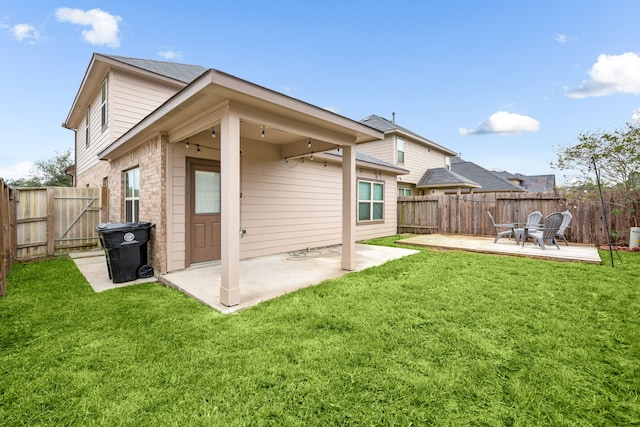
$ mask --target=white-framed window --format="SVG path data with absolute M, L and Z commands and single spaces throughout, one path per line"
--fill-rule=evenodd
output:
M 384 183 L 364 180 L 358 180 L 358 222 L 384 221 Z
M 90 108 L 87 108 L 86 112 L 85 113 L 85 146 L 87 149 L 90 145 L 90 120 L 89 122 L 90 116 Z
M 398 196 L 401 197 L 407 197 L 412 195 L 412 193 L 411 188 L 405 188 L 399 187 L 398 190 Z
M 138 166 L 137 168 L 130 169 L 124 172 L 125 192 L 124 190 L 125 216 L 125 222 L 139 222 L 139 206 L 140 184 L 140 170 Z
M 104 127 L 107 125 L 107 102 L 108 94 L 107 79 L 105 78 L 102 83 L 101 90 L 101 126 Z
M 405 158 L 405 144 L 403 139 L 398 137 L 396 140 L 397 146 L 397 163 L 400 164 L 404 164 Z

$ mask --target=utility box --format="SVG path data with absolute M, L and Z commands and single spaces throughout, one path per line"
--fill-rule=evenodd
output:
M 97 226 L 96 230 L 99 234 L 101 243 L 104 248 L 109 276 L 113 283 L 120 283 L 154 276 L 153 268 L 147 264 L 147 243 L 150 237 L 150 230 L 156 225 L 148 222 L 138 222 L 134 223 L 104 223 Z

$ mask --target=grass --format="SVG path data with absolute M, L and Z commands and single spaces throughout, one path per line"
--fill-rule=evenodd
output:
M 219 314 L 174 290 L 153 283 L 94 293 L 68 257 L 13 266 L 5 298 L 0 299 L 0 419 L 3 425 L 475 425 L 640 425 L 640 307 L 639 254 L 621 253 L 615 267 L 550 261 L 423 249 L 419 254 L 292 293 L 231 316 Z M 375 241 L 393 245 L 390 238 Z

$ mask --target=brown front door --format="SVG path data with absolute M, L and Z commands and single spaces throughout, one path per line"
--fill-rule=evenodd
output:
M 220 166 L 218 161 L 188 160 L 187 216 L 188 220 L 188 264 L 219 259 L 221 255 L 220 208 Z

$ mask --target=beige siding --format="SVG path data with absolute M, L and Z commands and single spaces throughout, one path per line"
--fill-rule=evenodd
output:
M 110 73 L 110 83 L 111 87 L 109 105 L 110 113 L 111 141 L 114 141 L 180 90 L 180 87 L 147 79 L 142 79 L 132 74 L 120 71 Z
M 302 249 L 335 245 L 341 242 L 342 221 L 341 198 L 341 166 L 306 160 L 292 160 L 287 164 L 280 158 L 278 146 L 242 140 L 241 226 L 247 233 L 241 240 L 241 259 Z M 170 239 L 168 264 L 169 271 L 185 267 L 185 162 L 186 156 L 198 155 L 214 160 L 219 160 L 219 151 L 204 149 L 198 154 L 194 148 L 195 144 L 212 145 L 211 139 L 191 138 L 191 147 L 188 151 L 181 143 L 171 147 L 172 164 L 171 171 L 172 212 L 168 216 L 171 222 L 169 234 Z M 394 175 L 378 177 L 385 180 L 385 219 L 383 223 L 359 225 L 356 230 L 357 239 L 361 239 L 391 235 L 396 232 L 396 179 Z M 376 172 L 365 169 L 357 175 L 362 178 L 373 179 Z
M 101 122 L 101 85 L 94 95 L 90 107 L 90 143 L 88 148 L 86 144 L 84 118 L 79 126 L 76 135 L 77 174 L 80 176 L 99 163 L 98 154 L 118 138 L 177 92 L 180 88 L 176 86 L 140 78 L 128 73 L 112 71 L 108 77 L 107 125 L 103 128 Z
M 432 148 L 429 148 L 419 143 L 410 140 L 404 137 L 405 143 L 405 161 L 403 167 L 411 172 L 407 175 L 400 176 L 401 182 L 414 184 L 418 183 L 421 178 L 428 169 L 445 167 L 445 163 L 446 155 L 443 153 Z
M 390 163 L 395 164 L 396 159 L 395 154 L 395 146 L 394 137 L 391 135 L 386 135 L 384 140 L 379 141 L 375 141 L 357 145 L 356 151 Z
M 101 125 L 101 93 L 100 88 L 95 94 L 89 107 L 90 113 L 90 119 L 89 128 L 90 134 L 88 147 L 86 143 L 84 117 L 76 132 L 76 175 L 80 176 L 94 167 L 99 164 L 98 153 L 108 146 L 110 142 L 108 128 L 108 126 L 103 129 Z

